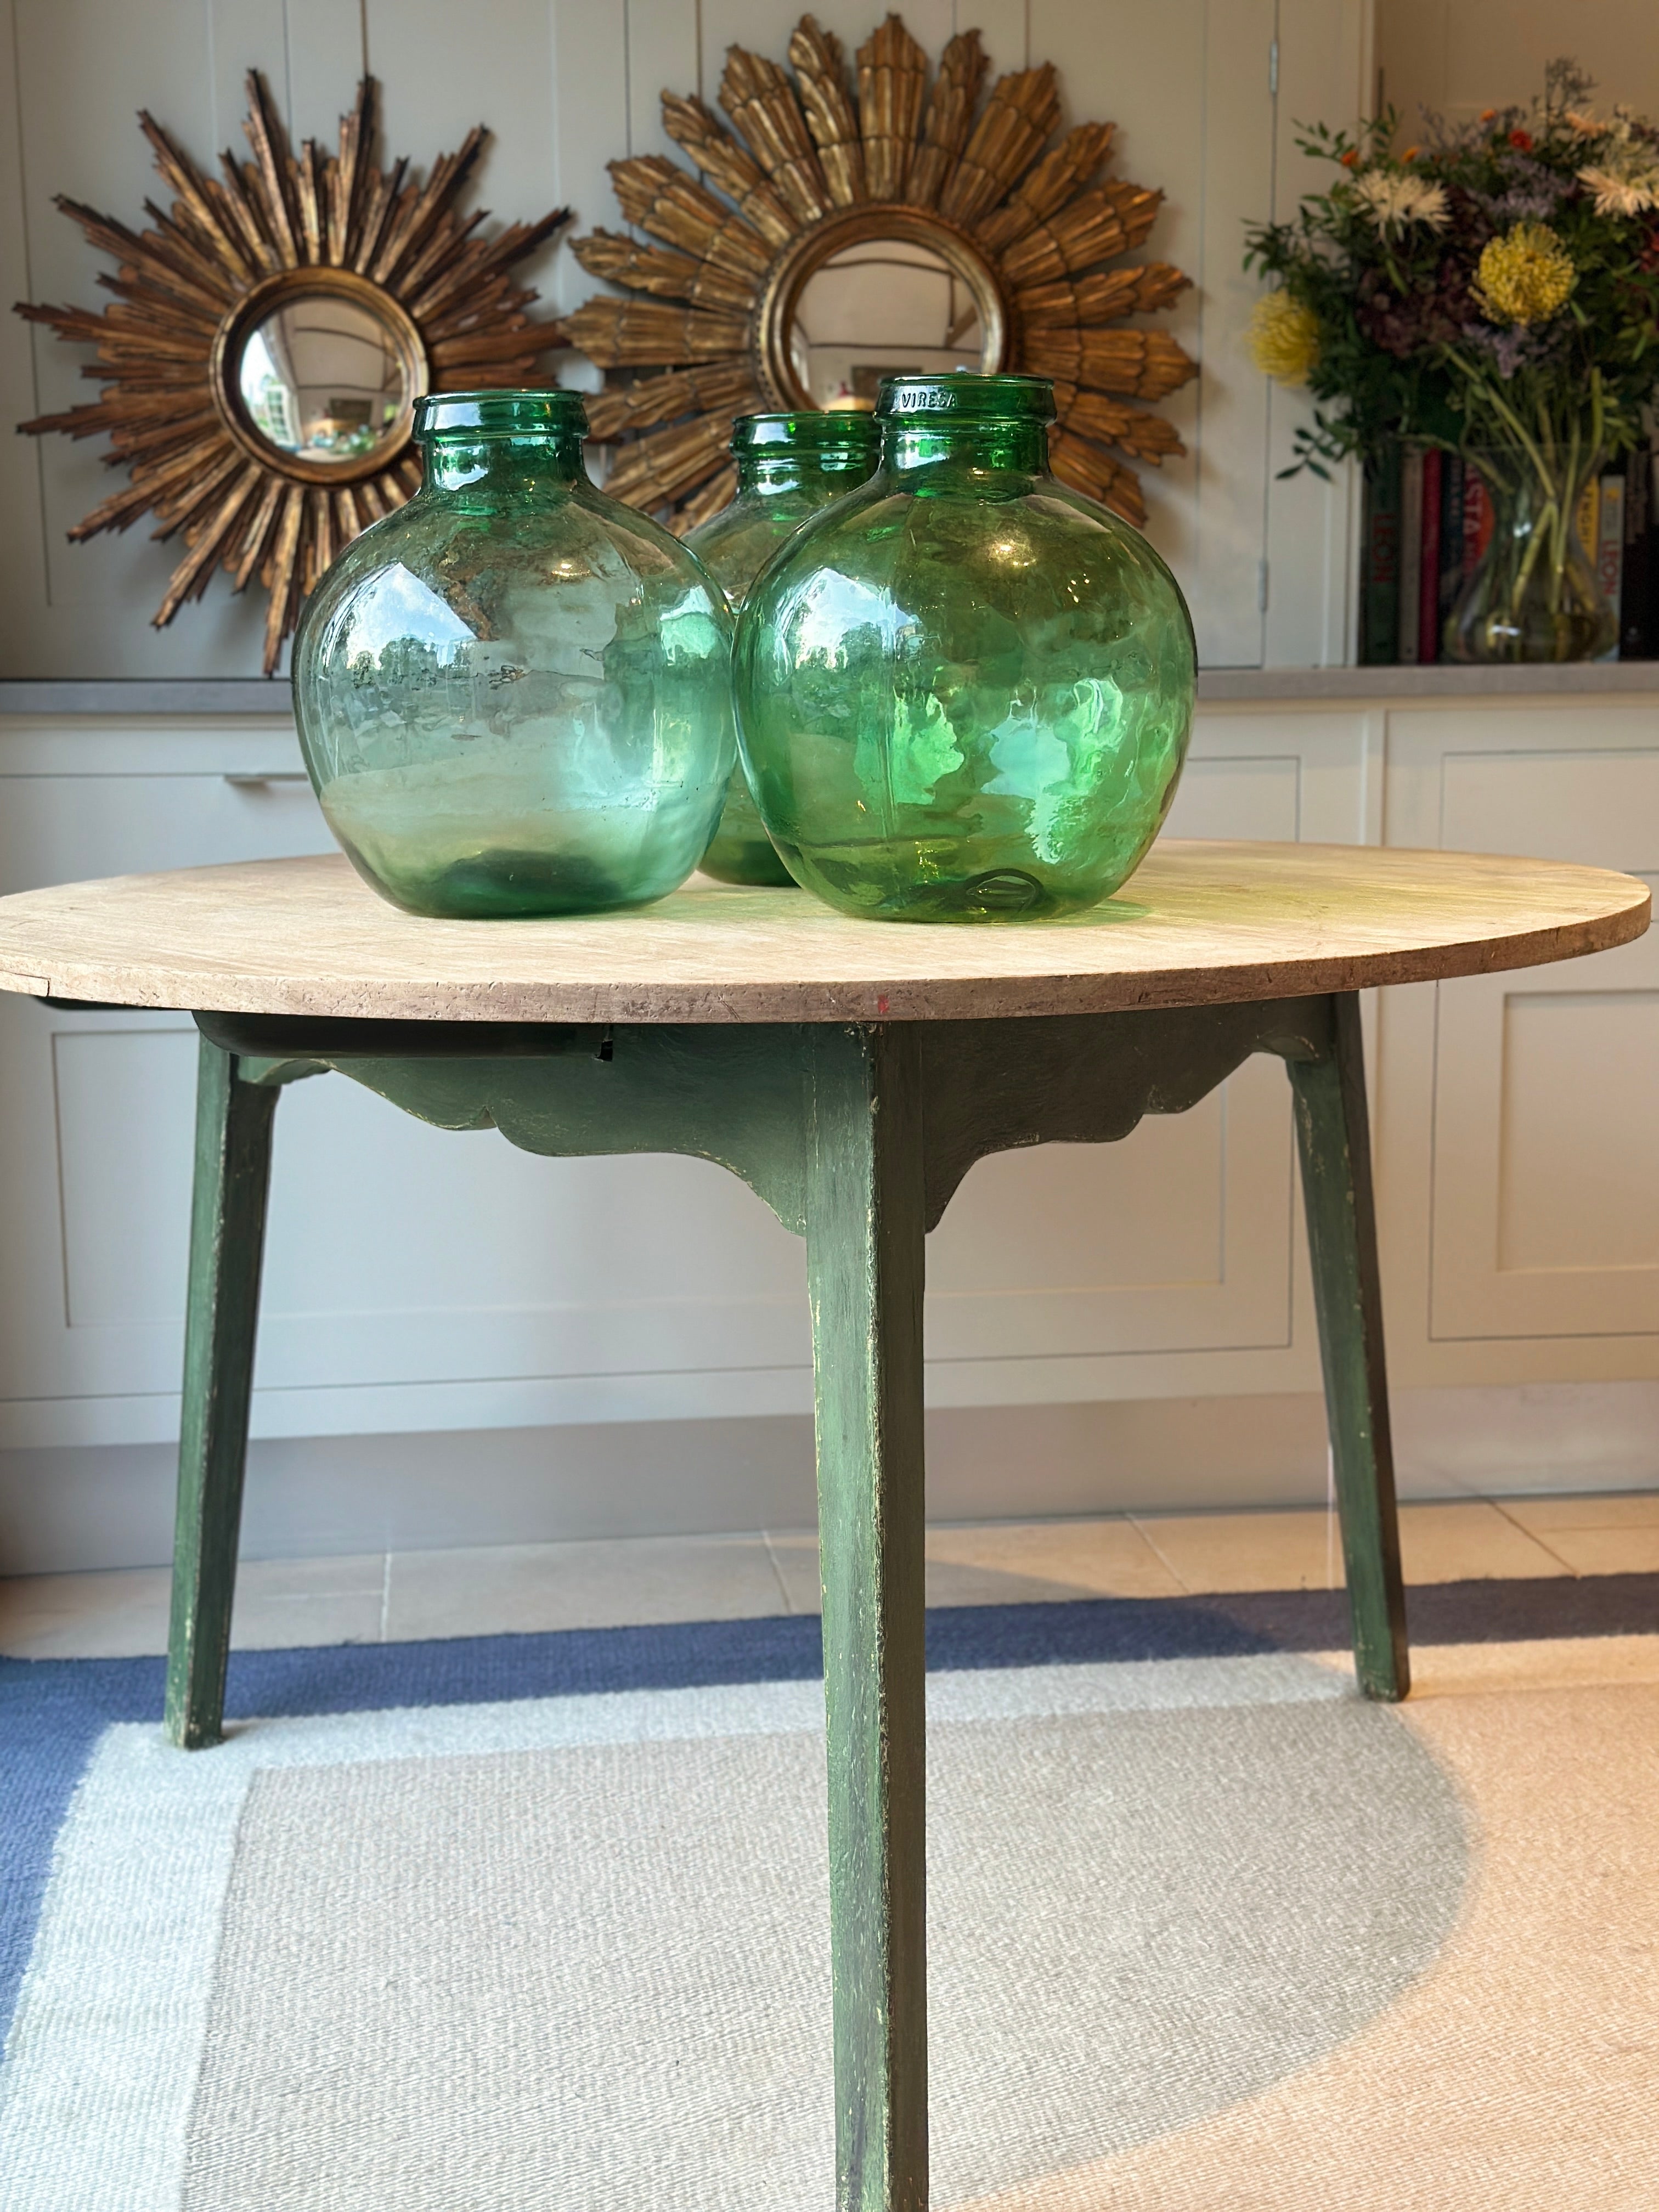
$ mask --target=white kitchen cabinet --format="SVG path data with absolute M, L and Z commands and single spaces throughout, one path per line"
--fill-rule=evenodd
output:
M 708 1164 L 660 1158 L 558 1162 L 520 1154 L 495 1135 L 434 1133 L 332 1076 L 292 1086 L 280 1107 L 254 1428 L 264 1437 L 343 1437 L 804 1413 L 811 1401 L 801 1248 L 738 1181 Z M 1659 1090 L 1659 957 L 1644 941 L 1589 962 L 1382 994 L 1372 1063 L 1390 1366 L 1395 1387 L 1638 1384 L 1659 1372 L 1659 1179 L 1650 1156 Z M 1121 1146 L 1016 1152 L 977 1164 L 930 1244 L 929 1400 L 942 1407 L 1261 1399 L 1314 1393 L 1318 1379 L 1283 1069 L 1260 1060 L 1187 1116 L 1150 1120 Z M 0 1447 L 161 1444 L 175 1430 L 196 1037 L 180 1017 L 60 1009 L 0 998 Z M 1218 705 L 1203 711 L 1172 832 L 1525 849 L 1659 874 L 1659 690 L 1652 696 L 1407 703 L 1370 698 Z M 327 847 L 326 833 L 302 782 L 291 726 L 279 716 L 173 724 L 19 716 L 0 721 L 0 884 L 4 886 Z
M 809 1342 L 801 1249 L 742 1183 L 709 1164 L 667 1158 L 550 1162 L 517 1152 L 491 1132 L 459 1139 L 409 1120 L 338 1077 L 291 1086 L 280 1106 L 254 1420 L 256 1434 L 301 1435 L 801 1410 L 809 1403 Z M 1277 1061 L 1261 1060 L 1187 1116 L 1152 1119 L 1119 1146 L 1045 1148 L 984 1161 L 971 1172 L 932 1244 L 928 1321 L 931 1392 L 937 1404 L 1025 1401 L 1314 1385 L 1294 1193 L 1287 1084 Z M 0 1190 L 11 1229 L 0 1274 L 0 1446 L 157 1440 L 176 1422 L 196 1042 L 180 1017 L 60 1009 L 0 1000 Z M 226 780 L 294 772 L 293 734 L 278 724 L 261 732 L 0 728 L 0 880 L 4 886 L 325 847 L 328 837 L 304 783 Z M 1364 834 L 1367 720 L 1335 712 L 1291 718 L 1222 713 L 1203 722 L 1171 824 L 1176 834 L 1354 838 Z
M 617 1376 L 643 1378 L 627 1409 L 650 1411 L 659 1376 L 687 1376 L 692 1402 L 707 1372 L 803 1369 L 809 1354 L 797 1246 L 743 1186 L 714 1167 L 683 1160 L 546 1162 L 526 1157 L 488 1133 L 465 1140 L 424 1127 L 340 1079 L 295 1085 L 279 1113 L 255 1426 L 283 1434 L 557 1418 Z M 137 1441 L 171 1434 L 176 1423 L 197 1038 L 188 1017 L 62 1009 L 0 998 L 0 1200 L 9 1227 L 0 1276 L 0 1445 Z M 331 848 L 288 723 L 261 732 L 10 729 L 0 737 L 0 884 L 9 891 L 42 882 Z
M 1395 1373 L 1400 1382 L 1643 1376 L 1659 1373 L 1659 1180 L 1653 1141 L 1659 1118 L 1659 939 L 1654 939 L 1571 963 L 1389 993 L 1383 1007 L 1382 1170 Z M 1388 842 L 1513 853 L 1615 866 L 1659 882 L 1659 700 L 1397 711 L 1388 715 Z

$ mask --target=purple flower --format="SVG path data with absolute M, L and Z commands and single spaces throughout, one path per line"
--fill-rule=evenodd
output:
M 1553 339 L 1525 327 L 1500 328 L 1484 321 L 1473 321 L 1464 324 L 1461 334 L 1465 340 L 1489 356 L 1501 377 L 1507 382 L 1521 367 L 1540 363 L 1553 349 Z
M 1575 177 L 1563 175 L 1534 158 L 1521 156 L 1506 159 L 1503 166 L 1509 180 L 1500 193 L 1470 192 L 1469 198 L 1499 227 L 1505 228 L 1517 221 L 1548 221 L 1576 188 Z
M 1546 220 L 1554 214 L 1563 196 L 1558 191 L 1517 186 L 1499 195 L 1485 197 L 1484 204 L 1488 212 L 1504 225 L 1523 220 Z

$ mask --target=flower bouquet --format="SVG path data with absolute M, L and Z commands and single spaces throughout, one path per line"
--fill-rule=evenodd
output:
M 1494 516 L 1487 551 L 1446 627 L 1445 650 L 1464 660 L 1561 660 L 1591 657 L 1609 648 L 1618 630 L 1574 526 L 1581 501 L 1607 462 L 1637 444 L 1659 373 L 1659 129 L 1620 107 L 1605 118 L 1589 110 L 1590 82 L 1565 60 L 1550 65 L 1543 94 L 1528 107 L 1491 111 L 1463 125 L 1427 117 L 1423 143 L 1393 152 L 1398 119 L 1390 112 L 1349 135 L 1320 126 L 1298 143 L 1339 171 L 1328 190 L 1305 198 L 1292 222 L 1251 227 L 1245 262 L 1279 281 L 1258 304 L 1249 341 L 1256 366 L 1281 382 L 1307 386 L 1316 403 L 1312 423 L 1298 430 L 1294 471 L 1355 455 L 1374 470 L 1396 440 L 1456 453 L 1484 479 Z

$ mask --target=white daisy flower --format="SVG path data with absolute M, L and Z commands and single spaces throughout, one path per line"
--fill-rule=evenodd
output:
M 1385 236 L 1414 223 L 1437 231 L 1445 227 L 1449 213 L 1447 195 L 1443 185 L 1409 173 L 1377 169 L 1358 177 L 1353 187 L 1358 201 Z
M 1604 167 L 1590 167 L 1577 171 L 1577 179 L 1592 191 L 1596 213 L 1602 216 L 1634 216 L 1659 207 L 1659 167 L 1630 168 L 1621 173 Z

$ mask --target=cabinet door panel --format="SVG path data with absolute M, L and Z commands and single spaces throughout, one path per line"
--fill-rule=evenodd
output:
M 1520 854 L 1637 872 L 1659 872 L 1659 750 L 1646 749 L 1592 750 L 1583 747 L 1524 752 L 1451 754 L 1443 764 L 1441 823 L 1443 845 L 1449 849 Z
M 1149 514 L 1148 535 L 1180 577 L 1193 608 L 1201 657 L 1206 665 L 1259 665 L 1262 653 L 1261 571 L 1268 422 L 1267 386 L 1244 366 L 1239 342 L 1259 287 L 1241 266 L 1240 222 L 1244 211 L 1267 213 L 1272 205 L 1273 116 L 1269 68 L 1275 9 L 1265 0 L 1169 0 L 1153 9 L 1133 0 L 1102 0 L 1083 8 L 1066 0 L 1032 0 L 1028 10 L 1030 63 L 1057 65 L 1068 121 L 1114 118 L 1113 173 L 1159 189 L 1166 198 L 1145 252 L 1179 266 L 1195 282 L 1158 321 L 1202 365 L 1202 377 L 1158 404 L 1179 429 L 1188 453 L 1139 471 Z
M 1199 757 L 1188 760 L 1166 825 L 1166 834 L 1176 838 L 1292 840 L 1300 833 L 1301 762 L 1295 755 L 1263 754 L 1240 757 Z
M 143 1328 L 155 1322 L 175 1323 L 182 1315 L 188 1254 L 191 1149 L 197 1056 L 196 1030 L 187 1019 L 126 1027 L 117 1022 L 58 1030 L 50 1038 L 58 1148 L 58 1181 L 64 1278 L 63 1320 L 70 1332 Z
M 1461 980 L 1439 987 L 1436 1005 L 1431 1332 L 1436 1339 L 1628 1334 L 1659 1331 L 1659 1187 L 1653 1176 L 1653 1133 L 1659 1113 L 1659 945 L 1651 938 L 1601 956 L 1505 976 Z M 1441 815 L 1446 846 L 1540 854 L 1659 876 L 1659 750 L 1623 748 L 1452 753 L 1442 763 Z
M 1501 1273 L 1659 1268 L 1659 1179 L 1638 1171 L 1650 1152 L 1652 1121 L 1644 1108 L 1659 1095 L 1659 991 L 1607 989 L 1512 991 L 1504 994 L 1497 1262 Z
M 1187 1115 L 1149 1118 L 1124 1141 L 1104 1146 L 1053 1146 L 996 1156 L 973 1169 L 930 1244 L 929 1355 L 942 1359 L 1065 1356 L 1283 1345 L 1288 1341 L 1293 1225 L 1289 1088 L 1277 1064 L 1253 1061 Z M 1189 759 L 1168 822 L 1171 836 L 1296 838 L 1301 823 L 1301 760 L 1295 751 L 1244 751 L 1251 737 L 1234 727 L 1232 750 Z
M 973 1170 L 929 1246 L 929 1353 L 937 1359 L 976 1359 L 1281 1346 L 1289 1342 L 1292 1225 L 1291 1164 L 1285 1074 L 1274 1063 L 1250 1062 L 1219 1092 L 1183 1116 L 1148 1118 L 1127 1139 L 1104 1146 L 1057 1146 L 993 1157 Z
M 1650 939 L 1592 958 L 1512 976 L 1461 980 L 1438 988 L 1436 1028 L 1431 1327 L 1435 1338 L 1619 1334 L 1659 1330 L 1659 1188 L 1653 1174 L 1653 1135 L 1659 1109 L 1659 947 Z
M 7 995 L 0 998 L 0 1217 L 6 1222 L 6 1266 L 0 1272 L 0 1397 L 38 1400 L 178 1389 L 178 1327 L 186 1237 L 196 1032 L 179 1015 L 72 1013 Z M 15 773 L 0 776 L 0 890 L 9 892 L 55 882 L 331 848 L 331 842 L 307 782 L 287 781 L 298 757 L 292 731 L 273 730 L 249 748 L 246 733 L 227 733 L 223 757 L 245 775 L 251 758 L 278 780 L 231 781 L 226 774 Z M 214 752 L 210 732 L 185 744 L 192 757 Z M 35 740 L 13 738 L 10 757 L 33 757 Z M 58 748 L 72 754 L 78 732 Z
M 805 1364 L 811 1359 L 802 1245 L 734 1176 L 708 1162 L 664 1155 L 551 1160 L 519 1152 L 492 1131 L 459 1134 L 432 1129 L 343 1079 L 327 1077 L 295 1085 L 279 1110 L 260 1383 L 266 1388 L 503 1376 L 602 1375 Z

